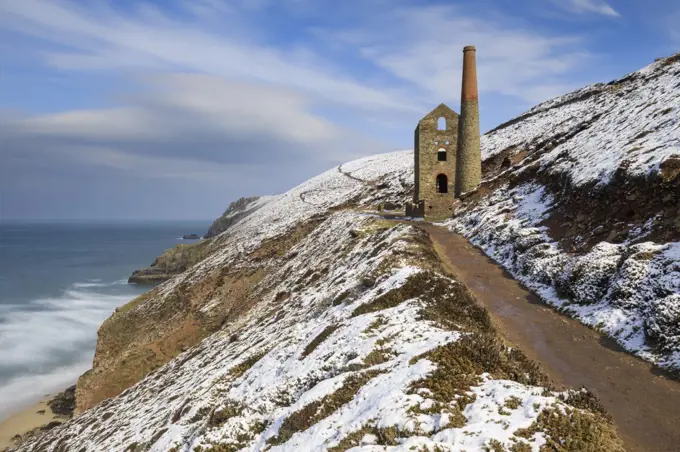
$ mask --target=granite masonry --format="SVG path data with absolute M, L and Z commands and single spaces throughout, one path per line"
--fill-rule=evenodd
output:
M 443 103 L 438 106 L 419 121 L 414 133 L 414 174 L 415 182 L 413 202 L 406 205 L 406 216 L 423 217 L 429 220 L 437 220 L 449 217 L 452 212 L 454 197 L 473 190 L 477 187 L 481 179 L 481 161 L 479 119 L 475 50 L 474 46 L 466 46 L 464 49 L 461 103 L 461 116 Z

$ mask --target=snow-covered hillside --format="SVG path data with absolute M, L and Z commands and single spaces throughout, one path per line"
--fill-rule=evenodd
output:
M 680 133 L 678 129 L 680 110 L 680 57 L 676 56 L 655 63 L 641 70 L 609 83 L 590 86 L 539 105 L 521 116 L 522 120 L 497 129 L 483 137 L 483 160 L 489 159 L 508 149 L 514 154 L 525 151 L 530 155 L 538 151 L 541 155 L 538 161 L 540 168 L 552 176 L 568 178 L 571 185 L 580 186 L 595 182 L 600 186 L 609 183 L 617 169 L 622 168 L 630 176 L 646 175 L 659 170 L 660 164 L 671 156 L 680 154 Z M 540 149 L 541 145 L 549 149 Z
M 464 235 L 540 295 L 548 303 L 613 337 L 628 350 L 663 367 L 680 370 L 680 193 L 680 56 L 676 55 L 608 84 L 595 85 L 540 105 L 482 138 L 487 178 L 478 194 L 465 201 L 448 227 Z
M 231 323 L 154 372 L 119 396 L 106 400 L 67 423 L 25 443 L 20 450 L 62 450 L 193 451 L 272 450 L 291 451 L 342 450 L 394 450 L 478 450 L 502 446 L 535 451 L 548 442 L 583 441 L 579 434 L 568 429 L 575 417 L 598 433 L 591 435 L 595 444 L 618 445 L 613 429 L 600 411 L 585 408 L 591 396 L 581 392 L 558 392 L 547 389 L 546 377 L 518 351 L 508 348 L 497 339 L 488 317 L 461 285 L 443 275 L 422 231 L 348 210 L 334 213 L 284 257 L 284 264 L 261 283 L 273 289 L 239 322 Z M 163 289 L 167 292 L 177 281 L 170 281 Z
M 589 393 L 555 390 L 541 371 L 520 352 L 503 344 L 483 311 L 464 287 L 446 275 L 426 234 L 413 225 L 385 221 L 368 212 L 382 203 L 403 205 L 413 190 L 413 163 L 411 150 L 355 160 L 315 177 L 284 194 L 266 199 L 219 234 L 201 243 L 199 263 L 118 310 L 101 327 L 93 368 L 77 384 L 78 409 L 87 411 L 38 437 L 29 438 L 18 450 L 139 451 L 332 450 L 336 451 L 485 450 L 539 451 L 542 446 L 588 451 L 621 451 L 610 420 Z M 667 368 L 680 366 L 680 87 L 680 58 L 674 56 L 607 85 L 591 86 L 540 105 L 482 137 L 485 179 L 480 188 L 456 203 L 456 217 L 445 224 L 464 235 L 550 303 L 611 335 L 632 351 Z

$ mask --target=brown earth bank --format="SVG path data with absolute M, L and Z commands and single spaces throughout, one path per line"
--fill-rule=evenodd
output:
M 83 374 L 78 380 L 76 392 L 76 413 L 82 412 L 107 398 L 116 396 L 139 381 L 147 375 L 228 323 L 237 322 L 269 289 L 262 281 L 272 268 L 278 266 L 288 250 L 314 230 L 323 218 L 312 218 L 283 236 L 264 241 L 261 246 L 232 265 L 215 264 L 209 275 L 191 283 L 184 281 L 169 287 L 164 285 L 158 286 L 119 308 L 100 326 L 92 369 Z M 210 247 L 201 250 L 201 260 L 210 257 Z M 184 245 L 184 247 L 201 246 L 203 242 L 195 245 Z
M 436 225 L 422 224 L 422 228 L 428 232 L 440 256 L 454 277 L 469 288 L 479 301 L 490 313 L 502 336 L 522 350 L 529 358 L 538 362 L 555 383 L 576 387 L 584 386 L 595 393 L 612 417 L 628 451 L 678 452 L 680 443 L 680 430 L 677 423 L 680 418 L 680 383 L 664 377 L 651 365 L 624 352 L 609 339 L 576 321 L 561 314 L 543 304 L 537 296 L 526 289 L 464 238 Z

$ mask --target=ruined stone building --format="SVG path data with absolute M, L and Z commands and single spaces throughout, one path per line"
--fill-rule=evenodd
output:
M 406 206 L 406 215 L 421 217 L 428 219 L 442 219 L 451 215 L 454 198 L 477 187 L 481 179 L 481 160 L 475 48 L 467 45 L 464 49 L 461 103 L 461 116 L 442 103 L 419 121 L 414 133 L 414 174 L 415 182 L 413 203 Z

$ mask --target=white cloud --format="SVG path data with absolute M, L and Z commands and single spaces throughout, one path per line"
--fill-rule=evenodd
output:
M 479 48 L 480 86 L 482 90 L 515 96 L 531 103 L 544 94 L 557 95 L 547 87 L 573 86 L 565 80 L 588 56 L 587 50 L 574 50 L 582 44 L 577 37 L 552 35 L 534 28 L 517 28 L 510 18 L 467 14 L 458 8 L 443 6 L 399 7 L 385 8 L 382 2 L 359 5 L 343 17 L 343 27 L 336 26 L 318 33 L 324 40 L 317 43 L 303 40 L 274 44 L 261 37 L 267 34 L 249 12 L 265 8 L 271 3 L 265 0 L 226 3 L 219 0 L 178 0 L 181 9 L 192 16 L 174 17 L 148 5 L 132 13 L 115 10 L 105 2 L 97 2 L 98 8 L 66 0 L 0 0 L 0 25 L 59 44 L 61 48 L 45 50 L 47 62 L 55 68 L 73 70 L 123 70 L 198 71 L 238 80 L 252 80 L 295 88 L 331 105 L 357 109 L 367 114 L 386 112 L 415 117 L 441 98 L 451 99 L 459 90 L 461 48 L 472 42 Z M 318 44 L 348 56 L 351 62 L 364 57 L 374 66 L 368 73 L 354 74 L 352 64 L 341 64 L 323 50 Z M 596 10 L 604 12 L 606 5 L 590 0 L 570 0 L 570 6 L 579 11 Z M 303 3 L 305 14 L 310 17 L 327 15 L 323 4 L 313 11 L 309 3 Z M 297 11 L 303 6 L 289 0 L 284 4 Z
M 617 11 L 604 0 L 553 0 L 554 3 L 572 12 L 579 14 L 598 14 L 613 17 L 619 17 L 620 15 Z
M 327 167 L 358 155 L 388 149 L 385 145 L 337 126 L 312 113 L 308 97 L 291 90 L 258 84 L 227 81 L 213 76 L 197 74 L 174 74 L 149 77 L 144 81 L 148 87 L 140 96 L 127 98 L 128 105 L 114 108 L 73 111 L 62 113 L 19 118 L 4 117 L 0 131 L 3 136 L 2 152 L 6 154 L 42 153 L 58 161 L 64 157 L 101 166 L 133 171 L 159 177 L 201 178 L 207 175 L 228 172 L 229 167 L 269 173 L 276 166 L 286 166 L 288 161 L 303 162 L 309 165 Z

